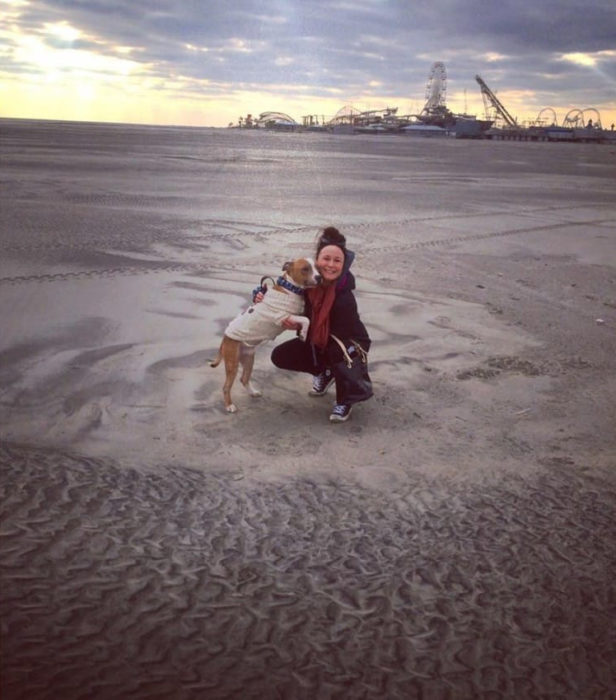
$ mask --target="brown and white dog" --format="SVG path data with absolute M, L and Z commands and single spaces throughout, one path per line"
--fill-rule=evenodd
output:
M 251 382 L 256 346 L 267 340 L 277 337 L 284 329 L 282 322 L 287 319 L 301 324 L 300 337 L 306 341 L 309 324 L 309 319 L 302 315 L 304 310 L 304 290 L 308 287 L 316 286 L 318 282 L 315 266 L 311 258 L 300 258 L 284 264 L 281 275 L 273 286 L 263 297 L 262 301 L 251 306 L 229 323 L 225 331 L 216 359 L 210 362 L 210 367 L 217 367 L 223 358 L 226 376 L 223 388 L 224 405 L 227 411 L 233 414 L 237 409 L 231 398 L 231 389 L 241 363 L 243 372 L 240 380 L 253 398 L 262 394 Z

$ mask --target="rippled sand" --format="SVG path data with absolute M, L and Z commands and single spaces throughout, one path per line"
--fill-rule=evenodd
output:
M 608 698 L 613 688 L 613 568 L 616 555 L 616 491 L 602 480 L 560 463 L 544 464 L 532 479 L 511 476 L 497 484 L 465 486 L 447 480 L 419 477 L 395 493 L 380 493 L 335 479 L 322 483 L 301 479 L 278 484 L 242 483 L 229 474 L 170 468 L 153 473 L 51 451 L 2 448 L 0 459 L 6 481 L 2 494 L 6 520 L 3 550 L 3 697 L 18 698 L 280 698 L 496 698 L 567 697 Z

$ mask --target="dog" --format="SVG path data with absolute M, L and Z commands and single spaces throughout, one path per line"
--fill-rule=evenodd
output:
M 241 363 L 242 375 L 240 381 L 253 397 L 261 396 L 261 392 L 251 382 L 256 346 L 267 340 L 273 339 L 285 330 L 281 323 L 286 319 L 301 324 L 300 337 L 305 341 L 308 333 L 309 319 L 302 315 L 304 310 L 304 289 L 318 285 L 319 280 L 313 260 L 309 258 L 301 258 L 284 263 L 282 273 L 269 291 L 265 293 L 261 302 L 252 305 L 230 322 L 224 332 L 223 338 L 216 358 L 210 362 L 210 367 L 217 367 L 223 359 L 226 375 L 223 390 L 224 404 L 227 412 L 234 413 L 238 411 L 231 398 L 231 389 Z

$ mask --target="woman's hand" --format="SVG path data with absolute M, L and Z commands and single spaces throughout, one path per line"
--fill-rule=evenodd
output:
M 253 295 L 253 303 L 259 303 L 263 301 L 264 296 L 263 292 L 260 291 Z
M 292 321 L 288 318 L 284 318 L 281 323 L 283 327 L 287 330 L 295 330 L 297 331 L 301 329 L 301 324 L 297 322 Z

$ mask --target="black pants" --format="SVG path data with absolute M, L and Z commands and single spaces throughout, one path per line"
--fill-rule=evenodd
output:
M 274 365 L 281 369 L 308 373 L 312 375 L 317 375 L 329 368 L 331 370 L 333 364 L 340 361 L 343 356 L 339 346 L 332 340 L 324 350 L 316 349 L 310 342 L 305 342 L 298 338 L 277 345 L 272 352 L 271 359 Z M 336 403 L 344 403 L 344 397 L 339 394 L 338 388 L 336 388 Z

